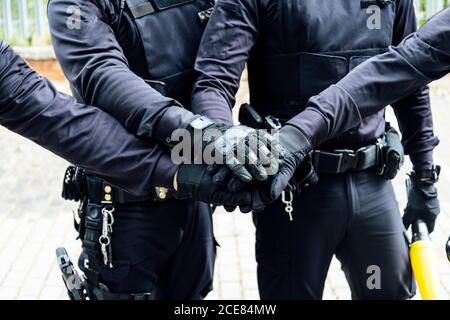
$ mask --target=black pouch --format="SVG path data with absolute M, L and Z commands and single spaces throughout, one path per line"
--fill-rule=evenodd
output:
M 302 162 L 296 171 L 294 175 L 293 180 L 294 192 L 298 194 L 304 190 L 318 183 L 319 177 L 310 158 L 308 157 Z
M 404 160 L 404 151 L 399 133 L 392 127 L 387 122 L 385 137 L 386 143 L 382 150 L 381 160 L 382 162 L 379 167 L 383 169 L 379 172 L 381 176 L 388 180 L 394 179 L 403 164 Z
M 240 123 L 249 127 L 257 129 L 266 129 L 266 127 L 264 119 L 250 104 L 246 103 L 242 104 L 239 110 L 239 114 L 238 118 Z

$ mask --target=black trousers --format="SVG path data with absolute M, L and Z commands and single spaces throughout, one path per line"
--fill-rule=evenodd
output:
M 275 202 L 263 212 L 253 215 L 256 228 L 256 252 L 258 267 L 258 282 L 261 299 L 321 299 L 330 262 L 335 253 L 340 261 L 351 289 L 353 299 L 408 299 L 416 293 L 409 258 L 408 245 L 395 196 L 391 183 L 373 173 L 366 171 L 334 175 L 321 175 L 318 184 L 294 199 L 293 222 L 289 221 L 289 217 L 280 201 Z M 378 277 L 379 282 L 370 276 Z
M 213 234 L 211 212 L 209 205 L 200 202 L 171 200 L 163 203 L 151 202 L 135 205 L 116 205 L 114 215 L 115 221 L 113 225 L 112 242 L 112 260 L 113 268 L 104 265 L 101 254 L 96 261 L 86 261 L 87 256 L 84 252 L 78 261 L 82 271 L 87 262 L 91 268 L 95 264 L 100 270 L 100 282 L 107 286 L 111 293 L 131 294 L 150 293 L 156 299 L 203 299 L 212 288 L 214 266 L 216 251 Z

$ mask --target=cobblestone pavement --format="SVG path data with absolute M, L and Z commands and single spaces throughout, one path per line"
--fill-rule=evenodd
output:
M 72 225 L 72 211 L 76 208 L 76 204 L 63 201 L 60 197 L 61 182 L 66 162 L 20 137 L 0 127 L 0 147 L 2 158 L 0 162 L 0 299 L 66 299 L 65 291 L 55 259 L 55 247 L 66 246 L 73 259 L 78 256 L 80 246 Z M 258 299 L 254 255 L 254 230 L 250 215 L 229 214 L 219 209 L 214 216 L 216 236 L 221 245 L 218 255 L 214 290 L 207 299 Z M 450 104 L 449 81 L 446 79 L 433 87 L 433 108 L 436 125 L 436 131 L 442 141 L 437 149 L 435 161 L 443 166 L 439 188 L 442 211 L 433 238 L 436 248 L 442 290 L 442 298 L 448 299 L 450 295 L 450 265 L 446 260 L 443 248 L 450 231 L 450 125 Z M 350 293 L 344 276 L 337 261 L 333 260 L 326 283 L 324 299 L 350 299 Z M 405 193 L 403 185 L 405 173 L 411 167 L 407 166 L 394 182 L 400 208 L 405 206 Z M 247 91 L 243 90 L 239 94 L 239 100 L 244 101 L 248 99 Z

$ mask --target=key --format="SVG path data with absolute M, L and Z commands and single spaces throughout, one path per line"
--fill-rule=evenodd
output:
M 103 258 L 104 265 L 108 265 L 109 258 L 108 257 L 107 247 L 108 247 L 110 242 L 109 235 L 109 226 L 108 211 L 104 207 L 102 210 L 102 219 L 103 217 L 102 226 L 102 234 L 100 238 L 99 237 L 99 241 L 101 245 L 101 250 Z
M 102 212 L 102 234 L 99 239 L 99 243 L 101 244 L 101 249 L 103 260 L 104 265 L 109 265 L 110 268 L 112 268 L 112 250 L 110 240 L 110 236 L 112 232 L 112 226 L 114 222 L 113 211 L 114 213 L 114 208 L 103 207 Z
M 108 265 L 108 264 L 110 261 L 110 255 L 108 254 L 110 251 L 111 250 L 107 251 L 110 246 L 110 239 L 108 235 L 103 235 L 99 238 L 99 242 L 101 246 L 101 250 L 103 258 L 104 265 Z
M 103 261 L 104 265 L 108 265 L 108 255 L 106 250 L 106 246 L 107 247 L 105 243 L 103 243 L 101 244 L 101 248 L 103 259 Z
M 282 201 L 284 205 L 285 203 L 285 211 L 289 216 L 289 220 L 292 221 L 293 221 L 293 214 L 292 214 L 294 209 L 293 208 L 292 201 L 293 203 L 293 195 L 292 191 L 288 191 L 289 196 L 289 200 L 287 199 L 286 198 L 286 191 L 283 191 L 282 194 Z

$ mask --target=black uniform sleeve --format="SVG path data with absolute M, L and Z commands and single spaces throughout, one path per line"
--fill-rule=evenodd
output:
M 410 157 L 415 169 L 432 167 L 433 161 L 433 150 L 439 141 L 434 135 L 433 130 L 433 124 L 429 93 L 429 88 L 426 86 L 419 89 L 413 93 L 393 103 L 392 106 L 396 115 L 402 135 L 402 140 L 405 151 Z M 399 0 L 397 3 L 396 17 L 394 26 L 393 41 L 393 45 L 397 45 L 406 37 L 417 30 L 417 23 L 413 1 L 411 0 Z
M 211 118 L 228 123 L 233 123 L 231 109 L 235 104 L 235 96 L 239 87 L 240 79 L 251 50 L 257 39 L 259 19 L 258 10 L 264 1 L 252 0 L 219 0 L 216 5 L 212 16 L 205 30 L 196 59 L 195 68 L 198 75 L 193 92 L 192 109 L 194 113 L 205 115 Z
M 360 125 L 361 119 L 380 110 L 381 106 L 392 104 L 405 97 L 433 81 L 438 79 L 450 72 L 450 7 L 435 15 L 417 32 L 407 37 L 396 47 L 390 48 L 389 52 L 375 57 L 367 61 L 356 68 L 336 85 L 330 87 L 317 96 L 311 98 L 308 104 L 308 108 L 291 120 L 291 124 L 304 129 L 306 135 L 314 141 L 315 145 L 334 137 Z M 309 121 L 307 114 L 315 115 L 314 121 Z
M 163 140 L 174 130 L 181 127 L 186 127 L 193 117 L 192 113 L 180 107 L 177 102 L 172 99 L 165 97 L 152 88 L 142 79 L 132 72 L 111 27 L 112 21 L 111 4 L 101 0 L 50 0 L 48 8 L 48 17 L 56 55 L 69 81 L 86 104 L 94 105 L 117 118 L 131 131 L 141 137 Z
M 103 178 L 107 181 L 116 186 L 137 195 L 145 194 L 149 192 L 151 185 L 172 187 L 172 179 L 177 168 L 170 160 L 170 156 L 165 154 L 152 143 L 141 140 L 127 131 L 119 121 L 99 109 L 79 104 L 71 97 L 57 92 L 50 82 L 36 73 L 5 43 L 0 40 L 0 124 L 13 131 L 29 139 L 71 162 Z

